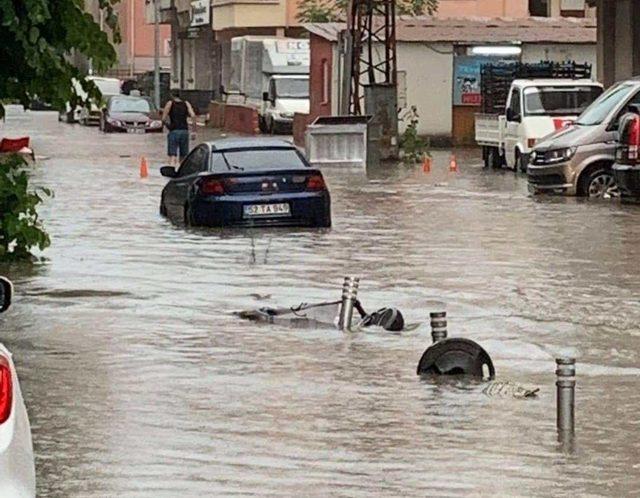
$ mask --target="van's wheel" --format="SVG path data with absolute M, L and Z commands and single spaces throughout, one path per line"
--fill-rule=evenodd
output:
M 619 197 L 619 190 L 616 184 L 614 176 L 611 170 L 605 167 L 601 167 L 594 170 L 584 176 L 581 180 L 581 188 L 580 190 L 582 195 L 591 198 L 606 198 Z
M 514 173 L 519 173 L 517 172 L 522 171 L 522 155 L 518 152 L 516 152 L 515 158 L 514 169 Z

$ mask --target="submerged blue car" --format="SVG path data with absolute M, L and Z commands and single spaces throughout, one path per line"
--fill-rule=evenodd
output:
M 189 226 L 206 226 L 215 227 L 236 226 L 240 227 L 271 226 L 331 227 L 330 195 L 321 172 L 310 165 L 294 145 L 284 140 L 253 138 L 236 138 L 203 143 L 194 148 L 177 170 L 169 165 L 161 168 L 161 174 L 170 179 L 161 194 L 160 213 L 175 222 L 183 222 Z

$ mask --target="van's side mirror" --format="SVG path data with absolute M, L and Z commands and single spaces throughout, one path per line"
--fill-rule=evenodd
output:
M 269 93 L 265 91 L 262 95 L 262 98 L 264 102 L 268 102 L 270 100 L 269 97 Z
M 4 312 L 10 307 L 13 293 L 13 286 L 10 280 L 4 277 L 0 277 L 0 313 Z
M 164 166 L 160 168 L 160 172 L 162 176 L 170 178 L 174 178 L 177 176 L 177 172 L 174 166 Z

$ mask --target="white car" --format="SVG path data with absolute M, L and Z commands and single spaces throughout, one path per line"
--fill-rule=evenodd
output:
M 0 498 L 32 498 L 36 496 L 35 475 L 35 468 L 29 419 L 22 396 L 17 375 L 11 353 L 0 343 Z M 6 310 L 10 305 L 12 294 L 12 286 L 10 281 L 0 276 L 0 313 Z

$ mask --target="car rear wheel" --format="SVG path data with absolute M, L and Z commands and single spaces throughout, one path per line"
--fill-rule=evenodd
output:
M 619 197 L 619 190 L 616 184 L 615 179 L 611 171 L 603 168 L 599 168 L 586 176 L 582 190 L 585 196 L 592 198 L 606 198 Z

